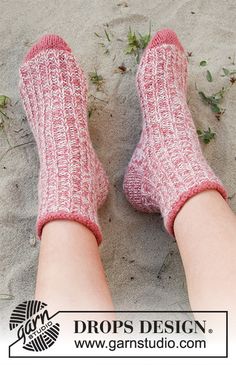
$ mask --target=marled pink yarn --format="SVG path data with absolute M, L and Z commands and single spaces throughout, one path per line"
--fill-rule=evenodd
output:
M 160 211 L 164 219 L 164 224 L 168 232 L 174 236 L 173 226 L 175 218 L 179 211 L 188 199 L 202 191 L 209 189 L 217 190 L 226 200 L 227 194 L 221 182 L 216 176 L 203 156 L 190 111 L 187 104 L 186 99 L 187 61 L 182 46 L 174 32 L 168 29 L 164 29 L 156 34 L 149 44 L 142 58 L 138 69 L 136 81 L 143 115 L 143 128 L 140 140 L 135 150 L 126 172 L 124 182 L 124 191 L 129 202 L 138 210 L 146 212 L 156 212 Z
M 32 47 L 26 56 L 20 70 L 20 92 L 28 120 L 31 127 L 38 147 L 40 162 L 39 193 L 39 204 L 37 226 L 37 235 L 41 238 L 43 226 L 50 221 L 63 219 L 76 221 L 84 225 L 93 232 L 98 242 L 101 243 L 102 237 L 97 216 L 97 209 L 103 204 L 108 192 L 108 180 L 102 166 L 95 153 L 90 140 L 87 123 L 87 86 L 85 77 L 80 67 L 76 62 L 69 47 L 58 35 L 45 35 L 37 44 Z

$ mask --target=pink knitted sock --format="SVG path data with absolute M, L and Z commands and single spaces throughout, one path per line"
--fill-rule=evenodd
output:
M 108 192 L 108 180 L 91 144 L 87 123 L 87 89 L 86 80 L 82 70 L 76 62 L 69 47 L 58 35 L 46 35 L 41 38 L 38 43 L 34 45 L 26 56 L 20 70 L 20 91 L 26 114 L 38 147 L 40 162 L 39 193 L 39 205 L 37 225 L 37 233 L 40 239 L 43 227 L 47 222 L 60 219 L 77 221 L 91 230 L 100 244 L 102 237 L 97 218 L 97 209 L 103 204 Z
M 187 200 L 198 193 L 208 189 L 216 189 L 226 200 L 227 194 L 222 184 L 211 169 L 203 156 L 192 118 L 186 100 L 187 61 L 183 48 L 174 32 L 165 28 L 156 34 L 149 44 L 141 60 L 137 74 L 137 87 L 143 115 L 143 128 L 140 140 L 135 150 L 126 172 L 124 182 L 124 191 L 129 202 L 138 210 L 149 212 L 156 212 L 160 211 L 164 219 L 164 224 L 168 232 L 174 236 L 173 226 L 176 215 Z

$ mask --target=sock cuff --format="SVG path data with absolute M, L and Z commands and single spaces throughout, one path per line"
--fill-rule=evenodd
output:
M 164 218 L 164 225 L 168 233 L 174 237 L 175 237 L 174 228 L 174 222 L 177 215 L 181 209 L 187 201 L 188 200 L 199 193 L 200 193 L 207 190 L 215 190 L 219 192 L 225 200 L 226 200 L 228 196 L 227 192 L 223 186 L 223 185 L 218 182 L 214 181 L 204 181 L 204 182 L 198 185 L 193 187 L 189 190 L 181 195 L 172 208 L 172 209 L 168 215 L 168 216 Z
M 74 221 L 80 223 L 92 231 L 97 241 L 98 245 L 100 245 L 102 241 L 102 234 L 100 228 L 97 224 L 86 217 L 82 215 L 76 213 L 58 212 L 52 212 L 38 218 L 37 223 L 36 230 L 38 239 L 41 240 L 42 232 L 44 225 L 52 221 L 57 220 L 65 220 Z

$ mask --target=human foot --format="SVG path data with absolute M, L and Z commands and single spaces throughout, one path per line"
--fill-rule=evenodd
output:
M 130 203 L 138 210 L 146 212 L 161 212 L 164 219 L 164 224 L 168 232 L 173 235 L 173 226 L 176 215 L 187 200 L 198 193 L 208 189 L 218 190 L 225 199 L 227 194 L 222 184 L 209 166 L 202 153 L 196 131 L 186 99 L 187 60 L 183 48 L 175 33 L 167 28 L 156 34 L 147 47 L 138 68 L 136 81 L 143 117 L 143 128 L 140 140 L 136 148 L 126 171 L 124 181 L 124 192 Z
M 28 120 L 37 143 L 40 161 L 39 194 L 39 204 L 37 226 L 37 235 L 41 238 L 43 226 L 50 221 L 60 219 L 76 221 L 84 225 L 92 231 L 100 244 L 102 237 L 97 216 L 97 209 L 103 204 L 108 192 L 108 180 L 102 166 L 95 153 L 90 140 L 87 123 L 87 86 L 85 77 L 80 67 L 76 62 L 68 45 L 58 35 L 45 35 L 28 52 L 20 69 L 20 92 Z

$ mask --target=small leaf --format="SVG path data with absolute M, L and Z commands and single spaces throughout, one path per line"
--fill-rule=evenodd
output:
M 219 104 L 219 102 L 220 102 L 222 98 L 219 96 L 211 95 L 213 96 L 208 97 L 208 103 L 211 105 L 215 104 Z
M 107 54 L 111 54 L 110 53 L 109 49 L 105 49 L 104 54 L 109 55 Z
M 104 31 L 108 41 L 110 42 L 111 41 L 108 33 L 106 29 L 104 29 Z
M 198 92 L 200 93 L 198 93 L 201 98 L 203 102 L 208 103 L 208 99 L 205 94 L 204 92 L 200 91 Z
M 150 34 L 146 35 L 141 35 L 139 32 L 139 39 L 140 37 L 139 41 L 140 47 L 141 49 L 145 49 L 150 40 Z
M 0 114 L 3 115 L 6 119 L 10 119 L 9 118 L 1 109 L 0 107 Z
M 128 46 L 125 50 L 125 54 L 131 54 L 132 53 L 134 48 L 132 47 L 134 46 Z
M 206 144 L 209 144 L 210 141 L 215 138 L 216 133 L 214 131 L 213 133 L 211 129 L 209 126 L 208 130 L 197 130 L 198 135 L 201 140 Z
M 209 70 L 207 70 L 206 79 L 207 77 L 208 82 L 212 82 L 213 80 L 212 76 Z
M 99 38 L 101 38 L 103 37 L 98 34 L 99 33 L 94 32 L 94 35 Z
M 215 113 L 221 113 L 221 110 L 217 104 L 212 104 L 211 106 L 211 110 Z
M 224 68 L 223 67 L 223 71 L 225 76 L 229 75 L 230 71 L 228 69 Z
M 216 93 L 214 94 L 213 94 L 212 98 L 214 97 L 216 99 L 220 101 L 221 100 L 222 100 L 226 91 L 226 90 L 223 86 L 222 89 Z
M 93 72 L 89 73 L 89 77 L 91 82 L 92 82 L 92 84 L 96 85 L 97 89 L 97 90 L 101 90 L 100 89 L 104 82 L 105 81 L 102 75 L 99 75 L 96 70 Z
M 207 61 L 203 60 L 200 62 L 200 66 L 204 67 L 205 66 L 207 65 Z
M 0 106 L 1 108 L 5 108 L 7 104 L 7 103 L 9 100 L 9 98 L 8 97 L 4 95 L 0 95 Z

